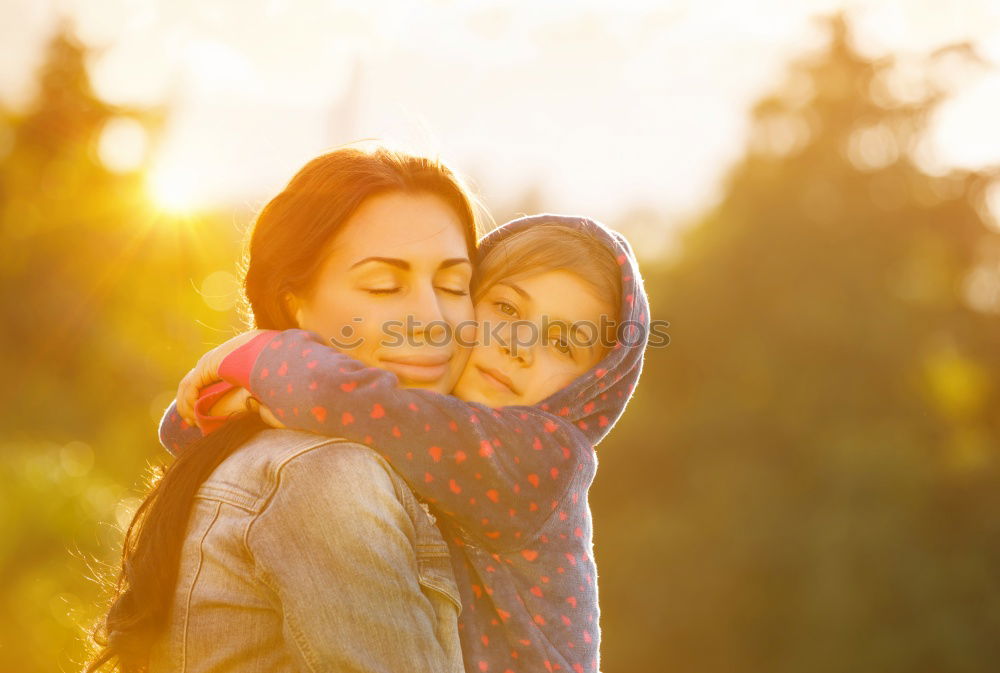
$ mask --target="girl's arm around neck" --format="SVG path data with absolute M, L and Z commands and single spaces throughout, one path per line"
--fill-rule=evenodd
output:
M 302 330 L 288 330 L 263 341 L 256 339 L 244 348 L 255 351 L 252 363 L 242 348 L 227 357 L 219 371 L 225 380 L 246 387 L 288 427 L 367 444 L 382 454 L 417 493 L 470 533 L 490 542 L 494 548 L 516 548 L 520 540 L 527 540 L 551 516 L 592 450 L 584 435 L 569 422 L 533 406 L 493 408 L 426 390 L 399 388 L 396 374 L 368 366 L 324 344 L 316 334 Z

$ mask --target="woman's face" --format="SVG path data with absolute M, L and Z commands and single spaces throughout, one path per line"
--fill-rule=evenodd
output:
M 474 308 L 480 329 L 472 355 L 453 392 L 457 397 L 495 407 L 517 405 L 534 405 L 564 387 L 594 366 L 604 357 L 606 349 L 599 338 L 607 321 L 613 320 L 612 308 L 594 294 L 589 285 L 574 273 L 560 270 L 546 272 L 516 280 L 500 281 L 486 291 Z M 607 316 L 604 326 L 601 317 Z
M 337 348 L 368 365 L 396 373 L 402 386 L 449 393 L 466 365 L 470 349 L 461 345 L 472 340 L 453 338 L 459 323 L 471 324 L 474 314 L 469 289 L 472 272 L 461 221 L 449 205 L 437 196 L 424 193 L 392 192 L 368 198 L 346 223 L 330 245 L 313 287 L 305 296 L 289 296 L 289 306 L 300 328 L 318 332 Z

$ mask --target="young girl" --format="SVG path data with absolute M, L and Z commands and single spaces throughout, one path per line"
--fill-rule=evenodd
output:
M 515 220 L 493 231 L 481 241 L 474 294 L 479 336 L 452 397 L 425 390 L 398 388 L 396 374 L 366 366 L 302 330 L 260 332 L 249 341 L 239 336 L 199 363 L 203 371 L 221 360 L 218 372 L 200 371 L 186 380 L 203 381 L 221 377 L 230 384 L 246 388 L 287 427 L 363 442 L 378 451 L 431 507 L 450 547 L 464 607 L 458 621 L 467 671 L 599 671 L 599 611 L 587 493 L 597 467 L 594 447 L 619 419 L 639 377 L 648 330 L 648 305 L 634 256 L 624 237 L 589 219 L 542 215 Z M 165 445 L 179 452 L 198 432 L 169 409 L 160 432 Z M 511 320 L 547 329 L 530 344 L 511 331 Z M 601 345 L 601 316 L 615 317 L 616 339 Z M 202 411 L 232 386 L 216 386 L 198 402 Z M 567 332 L 567 324 L 585 325 L 586 337 Z

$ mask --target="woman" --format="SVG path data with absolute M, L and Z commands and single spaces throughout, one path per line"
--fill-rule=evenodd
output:
M 447 546 L 406 485 L 381 457 L 366 446 L 284 430 L 265 430 L 256 415 L 248 415 L 205 438 L 178 458 L 141 506 L 125 539 L 122 571 L 108 616 L 94 637 L 101 647 L 89 670 L 115 660 L 124 671 L 324 670 L 377 671 L 463 671 L 456 621 L 460 606 Z M 256 327 L 278 329 L 301 327 L 331 338 L 365 340 L 351 355 L 368 364 L 395 372 L 403 385 L 447 392 L 454 386 L 469 354 L 459 338 L 442 345 L 435 331 L 454 327 L 474 317 L 468 293 L 477 229 L 467 192 L 445 165 L 380 149 L 371 153 L 346 148 L 312 160 L 262 211 L 254 227 L 246 263 L 245 289 Z M 386 320 L 411 325 L 406 352 L 383 347 Z M 215 590 L 194 611 L 189 604 L 194 580 Z

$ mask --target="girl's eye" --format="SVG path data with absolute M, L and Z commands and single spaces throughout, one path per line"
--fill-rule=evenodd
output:
M 366 292 L 376 295 L 385 295 L 394 293 L 398 292 L 401 288 L 397 287 L 396 288 L 378 289 L 367 289 Z
M 557 350 L 562 353 L 569 356 L 571 358 L 573 358 L 573 353 L 572 349 L 570 345 L 567 341 L 563 339 L 559 339 L 554 342 Z
M 494 304 L 500 312 L 510 316 L 516 316 L 517 312 L 516 308 L 510 304 L 504 301 L 495 301 Z

